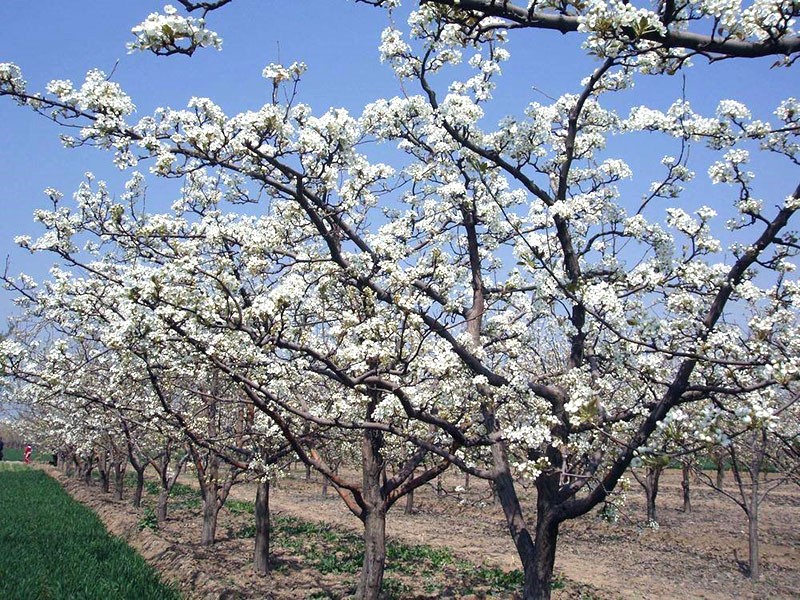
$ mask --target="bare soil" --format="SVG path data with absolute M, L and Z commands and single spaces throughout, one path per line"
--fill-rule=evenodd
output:
M 760 521 L 762 579 L 754 583 L 746 577 L 747 525 L 743 510 L 719 494 L 693 481 L 691 513 L 683 513 L 679 471 L 665 471 L 658 499 L 658 529 L 644 526 L 643 492 L 633 480 L 627 495 L 626 507 L 618 523 L 605 522 L 595 513 L 562 526 L 555 568 L 564 587 L 554 590 L 553 598 L 640 599 L 702 598 L 711 600 L 726 599 L 800 598 L 800 487 L 788 484 L 774 491 L 763 504 Z M 111 533 L 122 537 L 191 599 L 342 597 L 352 588 L 356 575 L 322 574 L 293 552 L 276 548 L 271 559 L 276 567 L 268 578 L 257 577 L 251 570 L 252 539 L 240 539 L 235 533 L 253 517 L 221 511 L 216 545 L 207 548 L 199 545 L 201 521 L 198 509 L 175 509 L 157 532 L 139 528 L 144 509 L 134 509 L 128 500 L 121 501 L 49 468 L 49 472 L 77 499 L 96 511 Z M 454 472 L 445 476 L 441 496 L 433 485 L 416 492 L 413 514 L 405 514 L 400 502 L 388 513 L 388 537 L 407 543 L 451 548 L 456 556 L 476 564 L 510 570 L 520 568 L 499 505 L 493 503 L 485 482 L 475 481 L 467 492 L 454 493 L 455 486 L 464 486 L 463 477 Z M 360 532 L 360 524 L 334 493 L 323 498 L 321 484 L 296 471 L 272 487 L 271 513 L 333 524 Z M 515 597 L 481 591 L 459 592 L 456 584 L 432 597 L 422 579 L 402 581 L 407 586 L 404 598 L 464 598 Z M 245 483 L 233 489 L 230 498 L 253 501 L 255 487 Z M 533 494 L 525 500 L 532 515 Z

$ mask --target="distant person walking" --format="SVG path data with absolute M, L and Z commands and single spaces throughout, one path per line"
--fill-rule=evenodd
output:
M 29 464 L 31 460 L 32 448 L 30 445 L 26 445 L 24 449 L 24 462 L 25 464 Z

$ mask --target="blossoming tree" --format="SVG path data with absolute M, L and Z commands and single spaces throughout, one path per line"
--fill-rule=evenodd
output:
M 650 439 L 676 408 L 699 402 L 755 402 L 759 394 L 794 388 L 798 377 L 797 283 L 792 273 L 799 243 L 789 224 L 800 205 L 800 185 L 783 182 L 787 189 L 764 199 L 747 164 L 758 154 L 796 166 L 800 104 L 789 97 L 769 117 L 722 97 L 713 115 L 703 116 L 681 97 L 664 110 L 622 102 L 641 78 L 684 72 L 692 60 L 773 56 L 790 68 L 800 45 L 793 29 L 797 4 L 768 0 L 747 6 L 713 2 L 660 3 L 653 11 L 622 2 L 532 3 L 525 7 L 489 0 L 429 0 L 408 15 L 408 31 L 389 26 L 382 35 L 381 54 L 403 82 L 404 96 L 373 102 L 357 118 L 338 108 L 316 116 L 296 95 L 305 64 L 269 65 L 263 72 L 273 86 L 272 100 L 259 108 L 229 117 L 209 98 L 193 98 L 186 111 L 163 108 L 134 122 L 132 100 L 102 73 L 92 70 L 81 87 L 55 80 L 43 94 L 29 92 L 17 65 L 0 64 L 0 92 L 62 123 L 81 127 L 69 144 L 108 148 L 121 169 L 149 161 L 152 175 L 185 179 L 177 212 L 196 215 L 177 224 L 171 215 L 145 215 L 85 185 L 76 194 L 78 208 L 38 212 L 45 236 L 19 241 L 33 250 L 48 250 L 104 279 L 116 258 L 102 258 L 102 244 L 114 239 L 119 254 L 136 260 L 119 282 L 134 303 L 152 311 L 164 328 L 203 354 L 279 419 L 281 410 L 327 427 L 364 430 L 365 474 L 379 467 L 382 435 L 430 454 L 494 484 L 525 574 L 524 598 L 549 598 L 560 523 L 587 513 L 605 500 L 636 456 L 647 452 Z M 486 125 L 497 78 L 510 56 L 506 39 L 519 27 L 577 32 L 599 62 L 576 89 L 547 103 L 530 102 L 519 116 Z M 169 7 L 134 29 L 133 49 L 185 55 L 220 42 L 206 25 Z M 654 137 L 671 150 L 641 183 L 612 142 L 619 136 L 641 141 Z M 695 163 L 728 190 L 729 202 L 714 209 L 696 199 Z M 306 411 L 277 393 L 308 385 L 330 385 L 332 401 Z M 359 596 L 377 598 L 382 576 L 382 551 L 368 545 Z M 364 148 L 371 141 L 395 144 L 392 166 L 371 160 Z M 533 482 L 537 495 L 535 520 L 526 514 L 516 491 L 521 481 Z M 79 241 L 91 233 L 100 241 L 98 262 L 80 259 Z M 225 203 L 262 202 L 262 218 L 221 209 Z M 376 487 L 361 494 L 365 514 L 391 497 Z M 183 8 L 203 14 L 232 2 L 186 2 Z M 146 177 L 134 173 L 127 194 L 138 194 Z M 363 0 L 399 12 L 397 0 Z

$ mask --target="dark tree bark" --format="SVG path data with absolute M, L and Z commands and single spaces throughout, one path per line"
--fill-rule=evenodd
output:
M 83 479 L 85 484 L 89 486 L 93 485 L 92 472 L 94 468 L 94 463 L 91 457 L 82 463 L 80 471 L 80 475 Z
M 99 453 L 97 465 L 102 490 L 105 494 L 110 492 L 110 479 L 108 454 L 105 450 Z
M 141 506 L 141 502 L 143 494 L 145 481 L 144 474 L 145 468 L 138 469 L 134 467 L 136 474 L 136 483 L 132 499 L 132 505 L 137 508 Z
M 645 493 L 646 505 L 646 516 L 648 523 L 657 523 L 657 506 L 656 501 L 658 496 L 660 477 L 666 465 L 659 462 L 653 464 L 648 464 L 645 468 L 645 476 L 643 477 L 637 474 L 636 470 L 630 470 L 636 480 L 642 487 Z
M 685 513 L 692 513 L 690 494 L 690 479 L 691 465 L 687 462 L 682 463 L 682 483 L 683 505 L 683 509 Z
M 664 467 L 659 465 L 659 466 L 648 467 L 645 479 L 645 487 L 647 510 L 647 519 L 649 523 L 657 523 L 657 507 L 656 503 L 659 487 L 660 478 Z
M 258 575 L 265 576 L 269 574 L 270 537 L 271 528 L 269 502 L 270 484 L 269 479 L 265 478 L 258 482 L 255 503 L 255 527 L 256 533 L 255 540 L 253 566 L 254 570 Z
M 385 539 L 386 506 L 382 481 L 385 464 L 382 456 L 383 440 L 382 432 L 375 430 L 365 430 L 362 439 L 362 469 L 363 485 L 362 489 L 364 534 L 364 557 L 361 574 L 356 593 L 357 597 L 362 600 L 376 600 L 380 592 L 384 574 L 386 554 Z
M 724 454 L 718 453 L 715 457 L 714 461 L 716 469 L 716 487 L 721 490 L 724 484 L 725 464 Z
M 171 491 L 177 481 L 184 466 L 188 459 L 188 453 L 175 464 L 174 471 L 170 474 L 169 470 L 172 454 L 172 449 L 169 443 L 164 452 L 158 460 L 151 460 L 150 464 L 155 468 L 159 476 L 160 490 L 157 505 L 156 515 L 159 523 L 166 521 L 167 515 L 168 500 Z
M 123 499 L 124 481 L 126 469 L 125 468 L 125 462 L 117 460 L 115 461 L 113 466 L 115 495 L 116 499 L 121 500 Z
M 544 507 L 537 511 L 537 522 L 534 547 L 533 566 L 533 573 L 526 577 L 526 582 L 524 590 L 524 597 L 534 600 L 549 600 L 551 596 L 552 582 L 555 560 L 559 527 L 559 522 L 550 516 L 546 502 Z
M 207 546 L 212 545 L 215 541 L 216 529 L 219 509 L 217 495 L 209 489 L 204 495 L 202 507 L 202 512 L 203 520 L 202 524 L 201 545 Z
M 156 513 L 157 521 L 161 523 L 165 522 L 167 518 L 167 511 L 169 495 L 169 489 L 162 487 L 160 490 L 157 502 L 157 508 Z

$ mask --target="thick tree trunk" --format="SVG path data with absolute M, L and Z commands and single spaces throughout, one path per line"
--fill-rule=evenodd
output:
M 136 474 L 136 484 L 132 500 L 132 505 L 135 507 L 140 507 L 144 489 L 144 467 L 140 470 L 135 468 Z
M 254 570 L 258 575 L 264 576 L 268 575 L 269 571 L 270 535 L 270 522 L 269 501 L 270 483 L 267 478 L 257 484 L 257 490 L 255 504 L 255 528 L 256 532 L 253 564 Z
M 524 579 L 523 600 L 549 600 L 551 596 L 551 588 L 555 559 L 559 527 L 559 522 L 553 517 L 550 504 L 543 491 L 547 483 L 538 486 L 537 511 L 537 522 L 534 539 L 532 538 L 523 518 L 521 506 L 510 476 L 506 473 L 498 478 L 495 487 L 500 502 L 506 516 L 510 531 L 523 567 Z
M 365 430 L 362 439 L 362 468 L 363 482 L 362 495 L 364 503 L 363 521 L 364 525 L 364 559 L 360 578 L 355 596 L 360 600 L 378 600 L 384 575 L 386 553 L 385 533 L 386 519 L 386 504 L 383 491 L 382 480 L 384 462 L 381 452 L 383 444 L 383 434 L 376 430 Z
M 167 520 L 167 509 L 169 494 L 169 490 L 164 488 L 160 490 L 159 496 L 157 502 L 157 509 L 156 513 L 157 517 L 157 521 L 161 523 Z
M 203 505 L 202 509 L 203 519 L 201 539 L 201 545 L 206 546 L 213 545 L 215 539 L 218 511 L 217 495 L 215 489 L 209 489 L 203 495 Z
M 524 580 L 523 600 L 540 599 L 538 598 L 550 599 L 550 581 L 552 577 L 552 573 L 548 576 L 543 575 L 546 570 L 546 565 L 542 562 L 544 554 L 538 553 L 522 512 L 522 508 L 511 477 L 505 450 L 501 443 L 497 443 L 492 446 L 493 461 L 498 474 L 492 482 L 493 496 L 497 498 L 503 510 L 509 530 L 523 568 Z M 547 545 L 546 534 L 551 531 L 544 527 L 544 521 L 542 531 L 543 551 Z M 539 498 L 536 504 L 542 504 L 546 500 Z M 553 538 L 552 551 L 555 552 L 555 538 Z M 540 535 L 538 529 L 536 534 Z
M 549 600 L 551 596 L 551 589 L 554 567 L 559 527 L 559 523 L 546 513 L 538 515 L 536 530 L 533 556 L 530 564 L 524 569 L 525 577 L 525 586 L 523 592 L 523 599 L 528 600 Z
M 683 503 L 683 509 L 686 514 L 692 512 L 690 494 L 690 466 L 687 462 L 682 465 L 682 481 Z
M 384 575 L 386 552 L 386 535 L 385 531 L 386 521 L 386 515 L 382 506 L 367 511 L 364 523 L 364 542 L 365 552 L 362 572 L 356 595 L 361 600 L 376 600 L 379 596 Z

